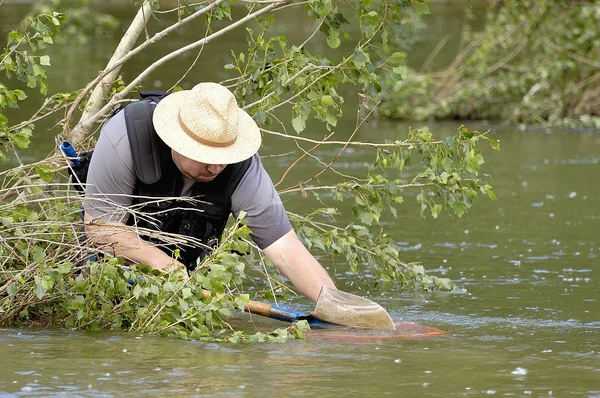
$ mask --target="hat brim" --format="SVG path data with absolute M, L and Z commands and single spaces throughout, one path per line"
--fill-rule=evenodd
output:
M 237 140 L 232 144 L 225 147 L 215 147 L 197 141 L 183 130 L 179 122 L 179 111 L 182 105 L 188 101 L 192 93 L 188 91 L 180 91 L 168 95 L 157 104 L 153 114 L 153 124 L 158 135 L 170 148 L 189 159 L 208 164 L 231 164 L 243 161 L 254 155 L 261 146 L 261 134 L 257 125 L 250 115 L 243 110 L 239 109 L 237 132 Z

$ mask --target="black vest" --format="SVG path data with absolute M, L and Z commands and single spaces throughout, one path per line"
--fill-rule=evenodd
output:
M 182 174 L 172 160 L 171 150 L 158 136 L 152 124 L 152 115 L 155 105 L 164 95 L 145 95 L 141 100 L 128 104 L 123 108 L 137 180 L 134 192 L 133 208 L 143 213 L 143 217 L 130 214 L 127 224 L 136 227 L 182 235 L 193 238 L 194 242 L 187 244 L 167 245 L 159 239 L 150 238 L 141 231 L 140 235 L 145 239 L 156 243 L 159 248 L 171 256 L 175 249 L 179 249 L 180 261 L 191 270 L 195 269 L 197 259 L 206 256 L 217 244 L 226 226 L 231 210 L 231 196 L 250 165 L 252 158 L 239 163 L 229 165 L 211 182 L 194 183 L 190 197 L 181 197 L 183 186 Z

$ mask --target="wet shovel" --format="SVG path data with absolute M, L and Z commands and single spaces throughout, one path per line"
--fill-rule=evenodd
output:
M 394 323 L 385 309 L 378 304 L 365 298 L 323 286 L 313 311 L 308 316 L 292 310 L 250 300 L 245 307 L 245 311 L 255 314 L 287 322 L 293 322 L 297 320 L 307 320 L 311 326 L 324 326 L 328 324 L 333 324 L 351 327 L 375 329 L 395 329 Z

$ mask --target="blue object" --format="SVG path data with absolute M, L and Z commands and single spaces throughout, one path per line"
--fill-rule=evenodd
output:
M 67 141 L 63 141 L 60 146 L 60 147 L 64 154 L 68 157 L 71 162 L 73 166 L 78 166 L 80 163 L 79 159 L 75 150 L 71 144 Z
M 293 322 L 299 320 L 306 320 L 311 327 L 320 327 L 335 326 L 335 325 L 325 321 L 316 318 L 311 315 L 307 315 L 297 311 L 286 308 L 273 305 L 270 309 L 268 316 L 273 319 L 288 322 Z

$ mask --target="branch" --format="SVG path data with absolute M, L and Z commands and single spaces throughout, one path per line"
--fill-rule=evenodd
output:
M 408 147 L 414 144 L 404 143 L 382 143 L 360 142 L 335 141 L 315 140 L 307 138 L 300 136 L 294 136 L 261 128 L 259 129 L 264 133 L 286 138 L 298 141 L 304 141 L 309 143 L 318 144 L 342 145 L 357 146 L 366 146 L 375 148 L 398 147 Z M 432 144 L 438 144 L 442 143 L 442 141 L 433 141 Z
M 216 0 L 215 2 L 165 29 L 157 33 L 151 38 L 147 40 L 131 51 L 114 63 L 109 65 L 101 74 L 88 84 L 86 88 L 81 92 L 71 107 L 64 121 L 63 135 L 74 143 L 80 142 L 87 134 L 93 124 L 105 114 L 98 115 L 98 113 L 94 114 L 95 120 L 88 124 L 86 119 L 81 118 L 79 124 L 76 125 L 72 132 L 69 131 L 69 126 L 75 112 L 80 104 L 88 93 L 106 76 L 114 70 L 118 68 L 151 45 L 154 44 L 176 29 L 215 8 L 226 0 Z
M 84 110 L 80 120 L 85 120 L 100 110 L 105 100 L 109 95 L 112 84 L 119 74 L 122 64 L 118 65 L 117 64 L 118 61 L 124 57 L 130 52 L 139 36 L 142 32 L 152 14 L 152 8 L 149 2 L 145 1 L 118 45 L 114 53 L 108 63 L 106 69 L 113 69 L 110 73 L 106 74 L 99 83 L 95 87 Z M 118 66 L 113 68 L 113 64 Z
M 147 68 L 119 93 L 113 96 L 109 102 L 93 116 L 82 122 L 77 126 L 78 132 L 77 137 L 81 139 L 84 137 L 86 132 L 90 130 L 95 123 L 112 109 L 116 103 L 124 98 L 145 79 L 148 75 L 167 62 L 187 52 L 204 45 L 209 42 L 261 15 L 269 12 L 283 3 L 278 1 L 260 10 L 250 14 L 236 22 L 202 39 L 181 48 L 171 53 L 164 56 Z M 225 0 L 218 0 L 201 11 L 204 11 Z M 118 62 L 122 62 L 124 58 L 130 58 L 131 52 L 125 57 Z M 155 36 L 148 42 L 151 42 L 157 37 Z M 183 22 L 192 17 L 187 17 Z

